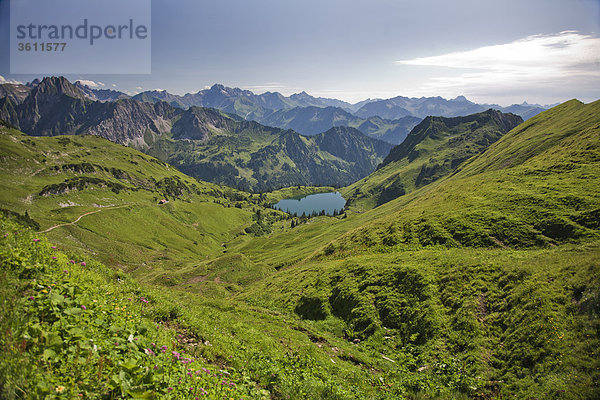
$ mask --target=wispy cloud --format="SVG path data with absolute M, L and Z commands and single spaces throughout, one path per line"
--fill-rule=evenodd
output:
M 516 90 L 539 90 L 547 92 L 552 88 L 556 91 L 569 92 L 592 86 L 596 90 L 600 89 L 600 37 L 584 34 L 574 31 L 565 31 L 554 35 L 534 35 L 510 43 L 487 46 L 465 51 L 398 61 L 402 65 L 428 66 L 467 70 L 456 76 L 441 75 L 432 77 L 426 85 L 428 89 L 446 92 L 480 93 L 493 91 L 498 92 Z
M 8 84 L 6 83 L 13 84 L 21 84 L 23 83 L 15 80 L 7 79 L 4 76 L 0 75 L 0 84 Z
M 271 83 L 267 83 L 259 85 L 242 86 L 241 89 L 249 90 L 255 93 L 259 94 L 267 92 L 279 92 L 285 95 L 296 93 L 301 91 L 301 89 L 296 87 L 292 87 L 276 82 Z
M 105 84 L 101 82 L 97 82 L 92 80 L 85 80 L 82 79 L 78 80 L 80 83 L 91 88 L 95 88 L 104 87 L 105 85 Z

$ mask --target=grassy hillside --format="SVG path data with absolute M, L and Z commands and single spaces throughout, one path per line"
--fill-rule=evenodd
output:
M 505 114 L 491 109 L 485 112 L 457 118 L 428 117 L 412 130 L 404 142 L 394 148 L 378 167 L 376 172 L 348 187 L 344 192 L 351 206 L 361 208 L 378 206 L 450 174 L 458 166 L 469 158 L 479 154 L 513 128 L 523 121 L 517 115 Z
M 263 200 L 259 197 L 190 178 L 167 164 L 134 150 L 97 137 L 86 136 L 42 137 L 30 137 L 6 127 L 1 127 L 0 201 L 3 208 L 20 213 L 26 212 L 50 238 L 66 248 L 81 249 L 100 258 L 103 262 L 130 271 L 143 280 L 172 284 L 178 281 L 175 271 L 197 268 L 207 259 L 223 254 L 223 244 L 238 236 L 247 234 L 245 230 L 255 224 L 255 211 L 261 209 L 274 220 L 284 218 L 284 214 L 258 206 Z M 164 204 L 158 204 L 162 199 L 169 200 Z
M 600 184 L 599 145 L 600 141 L 598 120 L 600 101 L 585 105 L 575 100 L 539 114 L 510 132 L 479 156 L 460 166 L 455 174 L 384 205 L 370 214 L 374 221 L 341 238 L 338 244 L 341 248 L 356 249 L 358 244 L 370 247 L 377 245 L 389 247 L 413 244 L 439 244 L 447 246 L 484 246 L 517 247 L 546 246 L 567 242 L 598 238 L 600 194 L 597 189 Z
M 591 399 L 599 395 L 600 379 L 597 349 L 599 341 L 600 279 L 598 264 L 600 256 L 599 194 L 600 160 L 600 101 L 586 105 L 572 101 L 545 112 L 514 129 L 480 155 L 470 159 L 449 176 L 367 212 L 349 212 L 347 219 L 318 219 L 287 232 L 243 244 L 242 251 L 252 259 L 276 261 L 277 275 L 254 284 L 238 296 L 250 303 L 300 317 L 319 329 L 358 343 L 390 359 L 422 374 L 443 364 L 447 371 L 464 371 L 462 392 L 478 398 L 558 398 Z
M 1 217 L 0 264 L 4 280 L 0 321 L 6 353 L 0 354 L 0 386 L 10 399 L 44 392 L 60 398 L 83 392 L 90 397 L 185 397 L 188 391 L 206 390 L 213 399 L 228 394 L 214 377 L 217 367 L 236 398 L 313 399 L 504 399 L 508 398 L 593 399 L 600 397 L 600 269 L 600 181 L 600 102 L 588 104 L 572 101 L 542 113 L 504 135 L 486 150 L 455 167 L 452 173 L 375 208 L 349 210 L 341 216 L 291 220 L 261 206 L 285 196 L 308 193 L 319 189 L 294 187 L 268 194 L 252 195 L 193 180 L 150 157 L 100 139 L 83 137 L 31 138 L 3 127 L 1 201 L 7 213 L 40 231 L 65 223 L 46 233 L 33 233 Z M 194 359 L 193 372 L 166 355 L 145 353 L 146 343 L 160 344 Z M 187 383 L 200 367 L 211 370 L 197 386 Z M 99 321 L 111 318 L 119 332 L 107 331 Z M 65 324 L 39 316 L 47 308 Z M 97 354 L 82 342 L 105 343 Z M 75 380 L 63 385 L 60 377 L 73 375 Z M 122 268 L 110 270 L 93 259 Z M 105 346 L 116 332 L 115 348 Z M 90 367 L 76 369 L 84 357 Z M 92 320 L 79 310 L 94 312 Z M 157 204 L 165 196 L 169 203 Z

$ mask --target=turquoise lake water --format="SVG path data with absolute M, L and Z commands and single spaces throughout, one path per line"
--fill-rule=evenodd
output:
M 345 205 L 346 201 L 339 192 L 331 192 L 329 193 L 321 193 L 309 195 L 298 199 L 284 199 L 273 205 L 274 208 L 293 214 L 295 213 L 300 217 L 304 212 L 308 217 L 314 212 L 319 213 L 324 210 L 327 215 L 334 215 L 334 210 L 341 211 Z

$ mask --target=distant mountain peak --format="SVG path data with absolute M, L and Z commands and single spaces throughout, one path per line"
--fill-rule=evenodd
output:
M 65 95 L 76 98 L 85 99 L 84 93 L 78 88 L 62 76 L 57 77 L 45 77 L 38 85 L 34 87 L 31 93 L 33 97 L 37 96 L 41 94 L 48 95 Z

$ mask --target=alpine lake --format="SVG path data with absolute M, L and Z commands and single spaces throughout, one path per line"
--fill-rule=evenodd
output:
M 320 193 L 308 195 L 300 198 L 283 199 L 273 205 L 273 208 L 286 212 L 290 214 L 299 216 L 306 215 L 304 216 L 319 215 L 324 211 L 325 214 L 331 216 L 342 211 L 346 203 L 346 201 L 339 192 L 331 192 L 327 193 Z

